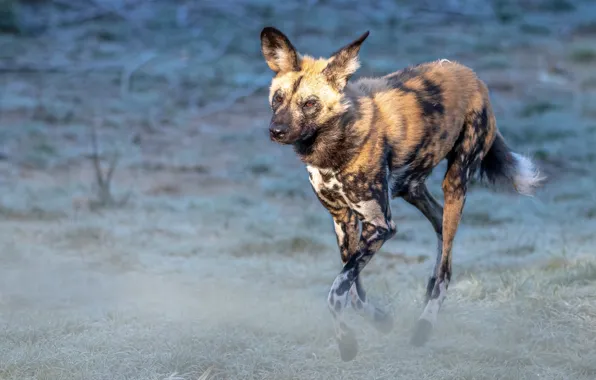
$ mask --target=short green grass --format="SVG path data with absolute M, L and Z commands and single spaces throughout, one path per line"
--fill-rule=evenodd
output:
M 543 114 L 555 110 L 560 109 L 560 106 L 556 104 L 545 100 L 540 101 L 535 101 L 526 103 L 522 108 L 519 113 L 520 117 L 525 118 L 529 118 L 534 116 Z
M 576 47 L 570 54 L 570 59 L 574 62 L 582 64 L 591 64 L 596 62 L 596 48 L 588 47 Z
M 319 242 L 314 238 L 309 236 L 296 236 L 281 239 L 269 238 L 259 241 L 255 241 L 248 244 L 239 244 L 231 253 L 236 256 L 243 256 L 275 254 L 292 256 L 298 254 L 307 254 L 317 256 L 333 250 L 326 245 Z
M 510 222 L 512 220 L 508 218 L 498 218 L 489 212 L 487 211 L 479 211 L 469 210 L 464 213 L 462 219 L 462 223 L 477 226 L 494 226 L 499 225 Z

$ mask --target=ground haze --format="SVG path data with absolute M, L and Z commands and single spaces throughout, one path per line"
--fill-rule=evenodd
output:
M 272 3 L 262 0 L 243 6 L 230 2 L 147 2 L 101 13 L 84 22 L 73 22 L 38 33 L 0 36 L 0 380 L 45 379 L 276 379 L 596 379 L 596 172 L 596 40 L 595 7 L 591 1 L 381 2 L 368 3 L 336 0 Z M 549 179 L 534 198 L 494 192 L 475 183 L 471 188 L 453 251 L 453 280 L 432 339 L 421 349 L 408 345 L 419 312 L 436 245 L 431 223 L 401 199 L 391 203 L 398 232 L 365 269 L 361 277 L 370 297 L 393 313 L 396 328 L 384 337 L 348 309 L 349 324 L 356 326 L 361 350 L 354 362 L 341 362 L 326 305 L 327 292 L 341 265 L 331 218 L 310 189 L 307 172 L 290 148 L 269 142 L 267 90 L 271 74 L 260 53 L 259 31 L 268 24 L 282 29 L 300 51 L 316 56 L 329 54 L 369 29 L 371 33 L 361 50 L 361 76 L 384 74 L 414 63 L 445 58 L 471 66 L 489 86 L 499 127 L 513 150 L 533 157 Z M 106 170 L 115 151 L 120 155 L 111 184 L 112 201 L 97 198 L 92 152 L 92 131 L 96 132 L 102 164 Z M 63 5 L 38 5 L 58 18 L 83 12 Z M 429 178 L 429 187 L 439 200 L 444 163 Z

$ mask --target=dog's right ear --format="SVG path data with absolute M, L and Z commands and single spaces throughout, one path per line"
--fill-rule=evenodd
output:
M 300 71 L 300 64 L 298 54 L 288 38 L 281 32 L 275 28 L 271 27 L 265 27 L 262 31 L 260 36 L 261 40 L 261 49 L 269 68 L 276 73 L 294 71 Z

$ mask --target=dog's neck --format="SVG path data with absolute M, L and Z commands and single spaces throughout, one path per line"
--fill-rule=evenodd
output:
M 302 161 L 307 165 L 323 169 L 330 169 L 336 171 L 341 170 L 357 154 L 360 144 L 360 140 L 356 132 L 353 127 L 357 120 L 357 110 L 351 105 L 346 112 L 333 118 L 318 128 L 316 133 L 307 139 L 298 142 L 294 144 L 294 150 Z

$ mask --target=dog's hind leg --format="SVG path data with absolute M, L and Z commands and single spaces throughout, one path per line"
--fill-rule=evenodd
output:
M 447 294 L 447 289 L 451 278 L 452 262 L 451 257 L 452 247 L 465 202 L 466 190 L 466 184 L 465 173 L 467 169 L 457 160 L 450 163 L 447 173 L 443 182 L 443 188 L 445 199 L 442 226 L 442 235 L 443 237 L 441 255 L 435 273 L 436 279 L 430 291 L 427 289 L 427 300 L 425 308 L 418 321 L 415 332 L 411 339 L 412 345 L 421 346 L 428 340 L 433 327 L 436 322 L 438 313 Z
M 446 296 L 452 272 L 452 246 L 462 214 L 469 180 L 479 168 L 482 160 L 491 146 L 486 144 L 494 132 L 492 128 L 492 121 L 490 106 L 481 99 L 466 117 L 464 127 L 453 148 L 447 156 L 447 170 L 442 185 L 444 196 L 444 207 L 442 219 L 442 243 L 441 256 L 436 271 L 436 280 L 430 292 L 427 291 L 428 300 L 424 310 L 418 321 L 415 331 L 411 339 L 411 343 L 418 346 L 423 345 L 428 339 L 437 319 L 437 315 Z
M 425 303 L 429 301 L 436 282 L 436 277 L 438 268 L 441 261 L 443 241 L 443 221 L 443 208 L 428 190 L 425 184 L 423 183 L 411 189 L 403 196 L 404 200 L 417 208 L 429 221 L 432 225 L 437 237 L 437 249 L 435 261 L 430 277 L 427 284 Z

